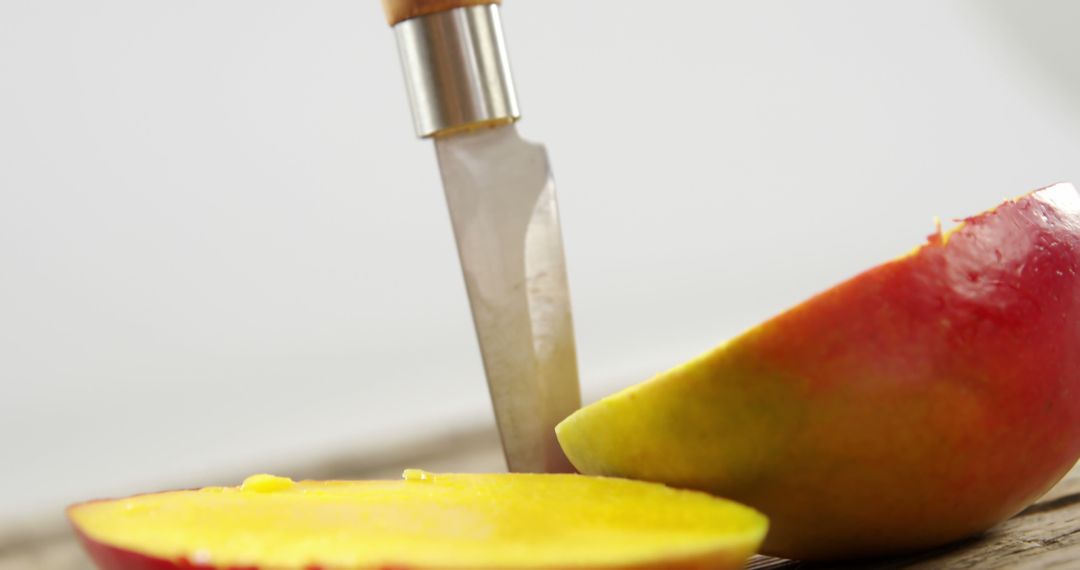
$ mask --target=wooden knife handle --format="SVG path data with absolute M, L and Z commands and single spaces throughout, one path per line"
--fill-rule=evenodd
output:
M 433 13 L 440 12 L 457 8 L 470 6 L 492 4 L 500 4 L 502 0 L 382 0 L 388 23 L 393 26 L 404 20 Z

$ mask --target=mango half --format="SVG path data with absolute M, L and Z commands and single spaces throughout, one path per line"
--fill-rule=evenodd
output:
M 296 481 L 265 475 L 251 476 L 242 486 L 159 493 L 76 505 L 67 513 L 90 556 L 102 570 L 232 569 L 322 570 L 341 569 L 449 569 L 464 570 L 565 569 L 736 569 L 758 548 L 767 528 L 767 519 L 752 509 L 702 493 L 677 490 L 650 483 L 575 475 L 437 474 L 408 469 L 400 481 Z
M 557 427 L 559 441 L 570 460 L 581 473 L 632 478 L 701 490 L 740 501 L 765 513 L 772 522 L 763 552 L 798 559 L 835 559 L 887 554 L 936 546 L 986 530 L 1032 503 L 1067 472 L 1080 455 L 1080 196 L 1072 186 L 1061 183 L 1006 202 L 992 210 L 965 220 L 947 235 L 937 234 L 911 253 L 868 270 L 759 325 L 687 363 L 576 412 Z

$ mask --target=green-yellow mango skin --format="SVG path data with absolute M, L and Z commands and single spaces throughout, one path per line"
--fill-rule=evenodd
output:
M 882 555 L 933 547 L 984 531 L 1032 503 L 1067 472 L 1080 455 L 1080 197 L 1071 185 L 1059 184 L 1021 197 L 967 220 L 951 234 L 932 236 L 929 243 L 907 255 L 875 267 L 771 319 L 690 362 L 578 411 L 557 427 L 565 454 L 581 473 L 635 478 L 711 492 L 755 507 L 772 519 L 764 552 L 797 559 L 835 559 Z

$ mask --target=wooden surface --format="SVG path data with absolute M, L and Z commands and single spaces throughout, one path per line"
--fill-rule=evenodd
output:
M 1080 568 L 1080 468 L 1074 468 L 1065 479 L 1039 501 L 1015 517 L 982 535 L 947 547 L 896 558 L 842 563 L 807 563 L 762 557 L 753 558 L 748 567 L 753 570 L 811 570 L 837 568 L 853 570 L 932 569 L 1060 568 L 1064 570 Z M 373 452 L 354 458 L 332 458 L 320 463 L 296 466 L 277 471 L 295 478 L 325 479 L 336 478 L 396 478 L 405 467 L 418 467 L 434 471 L 483 472 L 503 470 L 503 463 L 496 435 L 486 429 L 447 434 L 441 439 L 423 442 L 393 450 Z M 56 513 L 37 524 L 22 524 L 0 527 L 0 570 L 93 570 L 90 564 Z M 238 481 L 246 474 L 236 474 L 233 480 Z

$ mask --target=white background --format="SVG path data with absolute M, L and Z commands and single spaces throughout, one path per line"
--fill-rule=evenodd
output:
M 392 34 L 374 0 L 0 0 L 0 519 L 40 515 L 74 499 L 139 491 L 342 450 L 491 419 L 484 382 L 430 143 L 414 140 Z M 913 247 L 933 230 L 933 216 L 964 217 L 1037 186 L 1080 177 L 1080 3 L 1040 1 L 631 2 L 616 0 L 507 0 L 504 17 L 529 137 L 548 143 L 559 185 L 584 387 L 592 398 L 684 360 L 831 283 Z

